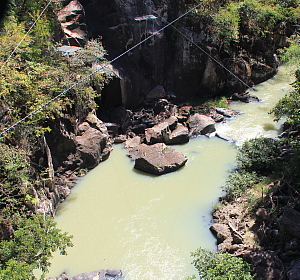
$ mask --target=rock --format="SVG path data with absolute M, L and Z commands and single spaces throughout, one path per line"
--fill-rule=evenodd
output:
M 189 129 L 189 136 L 191 137 L 195 137 L 199 135 L 203 135 L 212 133 L 212 132 L 216 131 L 215 127 L 215 123 L 213 119 L 210 117 L 196 113 L 190 117 L 188 121 Z
M 97 129 L 90 126 L 85 122 L 79 126 L 79 130 L 83 133 L 75 137 L 76 150 L 79 152 L 82 161 L 81 168 L 92 168 L 96 166 L 100 162 L 108 157 L 110 152 L 107 148 L 108 139 L 107 135 L 102 133 Z
M 51 277 L 46 279 L 49 280 L 105 280 L 107 279 L 106 275 L 107 276 L 111 279 L 111 278 L 116 279 L 122 277 L 122 271 L 120 270 L 113 270 L 109 269 L 107 270 L 103 269 L 101 270 L 94 271 L 92 272 L 82 273 L 70 278 L 64 273 L 58 277 Z
M 164 143 L 168 141 L 169 139 L 170 132 L 169 125 L 167 122 L 163 122 L 156 125 L 151 128 L 147 128 L 145 131 L 145 135 L 146 141 L 147 144 Z
M 300 213 L 292 208 L 288 206 L 287 206 L 285 207 L 284 207 L 282 216 L 279 219 L 279 221 L 284 230 L 288 233 L 294 237 L 299 238 L 300 238 Z
M 80 274 L 70 278 L 69 280 L 104 280 L 108 279 L 105 277 L 108 276 L 112 277 L 116 279 L 122 276 L 122 271 L 120 270 L 99 270 L 97 271 L 96 271 L 85 273 Z
M 277 67 L 271 67 L 268 65 L 264 63 L 261 63 L 257 61 L 256 61 L 251 65 L 252 67 L 252 73 L 251 78 L 254 84 L 257 84 L 265 81 L 269 79 L 274 76 L 277 72 Z
M 171 116 L 171 117 L 164 120 L 164 122 L 167 122 L 170 129 L 172 131 L 176 129 L 178 122 L 178 121 L 177 117 L 173 116 Z
M 300 278 L 300 260 L 299 260 L 295 262 L 289 270 L 288 269 L 287 276 L 288 280 L 299 280 Z
M 231 232 L 228 226 L 224 224 L 214 223 L 210 228 L 210 230 L 217 239 L 217 244 L 219 244 L 226 240 L 227 238 L 231 237 Z
M 179 108 L 178 113 L 180 115 L 185 117 L 189 117 L 191 115 L 193 108 L 192 106 L 183 106 Z
M 170 104 L 167 99 L 159 99 L 153 107 L 154 113 L 157 114 L 158 114 L 167 110 L 168 109 L 168 105 Z
M 216 133 L 216 137 L 217 137 L 228 142 L 232 143 L 236 142 L 234 140 L 230 138 L 226 135 L 222 133 L 218 132 Z
M 119 135 L 113 139 L 114 143 L 117 144 L 122 143 L 126 141 L 126 135 Z
M 141 138 L 140 136 L 136 136 L 132 138 L 128 138 L 124 143 L 124 148 L 129 149 L 133 148 L 141 144 Z
M 73 0 L 57 13 L 58 21 L 60 22 L 62 30 L 65 35 L 62 41 L 64 45 L 75 46 L 81 47 L 87 39 L 87 30 L 84 17 L 85 15 L 83 7 L 78 0 Z
M 153 100 L 158 100 L 165 97 L 166 95 L 164 88 L 160 85 L 158 85 L 147 94 L 146 99 Z
M 175 171 L 186 164 L 187 158 L 181 153 L 172 148 L 167 146 L 163 143 L 156 143 L 158 144 L 150 145 L 142 144 L 137 146 L 133 148 L 129 151 L 128 156 L 135 160 L 135 168 L 155 175 L 161 175 L 166 173 Z
M 170 145 L 183 144 L 189 142 L 189 133 L 188 128 L 180 124 L 181 125 L 178 125 L 176 129 L 172 131 L 169 137 L 169 139 L 167 139 L 166 144 Z
M 259 98 L 253 95 L 251 95 L 247 93 L 234 93 L 230 98 L 231 100 L 236 101 L 240 101 L 246 103 L 260 102 Z
M 260 222 L 264 222 L 268 223 L 271 219 L 270 215 L 266 209 L 264 208 L 259 208 L 255 213 L 256 219 Z
M 284 267 L 282 263 L 274 251 L 261 251 L 247 252 L 247 251 L 243 253 L 238 256 L 242 256 L 245 261 L 253 265 L 253 269 L 256 274 L 256 277 L 259 278 L 266 280 L 279 280 L 284 279 L 284 275 L 283 271 Z
M 294 251 L 299 250 L 300 252 L 300 240 L 298 238 L 294 238 L 290 240 L 286 243 L 285 247 L 285 251 Z
M 224 116 L 224 117 L 231 118 L 236 116 L 240 114 L 239 113 L 233 110 L 225 108 L 215 108 L 216 112 Z
M 136 125 L 135 125 L 131 127 L 130 128 L 131 131 L 136 134 L 144 134 L 145 132 L 145 130 L 147 126 L 144 124 L 138 124 Z
M 119 127 L 116 123 L 104 123 L 110 136 L 114 138 L 115 137 L 118 135 L 118 131 Z

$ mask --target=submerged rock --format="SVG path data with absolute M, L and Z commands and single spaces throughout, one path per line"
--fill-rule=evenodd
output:
M 49 280 L 105 280 L 108 278 L 105 276 L 109 276 L 111 280 L 112 279 L 119 279 L 122 275 L 122 271 L 120 270 L 113 270 L 109 269 L 107 270 L 104 269 L 95 271 L 92 272 L 82 273 L 70 278 L 64 273 L 61 274 L 60 277 L 51 277 L 46 279 Z
M 128 156 L 135 160 L 135 164 L 134 168 L 156 175 L 160 175 L 171 172 L 175 171 L 181 167 L 184 166 L 188 159 L 180 152 L 172 148 L 167 146 L 163 143 L 156 143 L 158 144 L 150 145 L 142 144 L 137 146 L 133 148 L 129 151 Z

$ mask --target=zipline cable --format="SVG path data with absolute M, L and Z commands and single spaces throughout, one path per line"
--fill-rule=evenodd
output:
M 202 48 L 191 39 L 187 36 L 184 34 L 178 29 L 173 25 L 171 26 L 184 37 L 190 42 L 203 52 L 205 54 L 208 56 L 219 65 L 227 71 L 238 80 L 248 88 L 248 89 L 252 90 L 254 89 L 247 84 L 231 71 L 221 63 L 218 61 Z
M 3 64 L 0 69 L 0 73 L 5 66 L 15 53 L 24 40 L 28 35 L 31 31 L 37 22 L 42 16 L 46 10 L 53 0 L 50 0 L 40 14 L 31 26 L 23 37 L 12 52 Z
M 0 137 L 1 137 L 8 132 L 14 128 L 45 107 L 60 97 L 74 88 L 78 85 L 84 82 L 101 70 L 123 56 L 142 44 L 153 37 L 157 35 L 166 28 L 173 24 L 191 12 L 196 9 L 207 1 L 203 1 L 177 18 L 166 25 L 151 35 L 132 47 L 115 58 L 109 62 L 101 66 L 97 69 L 81 80 L 67 89 L 56 96 L 44 104 L 39 107 L 29 114 L 17 122 L 0 133 Z M 50 4 L 52 0 L 48 3 Z

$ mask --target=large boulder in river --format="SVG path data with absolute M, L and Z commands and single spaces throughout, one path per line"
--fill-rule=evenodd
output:
M 201 114 L 197 113 L 195 114 L 190 116 L 189 121 L 188 119 L 189 130 L 190 128 L 189 135 L 191 137 L 195 137 L 199 135 L 202 135 L 209 134 L 216 131 L 215 126 L 215 122 L 212 118 Z
M 142 144 L 137 146 L 133 148 L 129 151 L 128 156 L 135 160 L 135 168 L 155 175 L 160 175 L 171 172 L 175 171 L 181 167 L 184 166 L 188 159 L 180 152 L 172 148 L 167 146 L 163 143 L 156 143 L 158 144 L 150 145 Z
M 181 144 L 189 142 L 189 131 L 187 127 L 183 125 L 179 124 L 176 129 L 173 130 L 169 136 L 169 137 L 166 142 L 166 144 L 170 145 Z

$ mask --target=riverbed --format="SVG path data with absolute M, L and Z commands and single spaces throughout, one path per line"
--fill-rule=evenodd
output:
M 215 240 L 208 229 L 211 224 L 211 211 L 218 198 L 222 193 L 220 188 L 224 183 L 229 172 L 234 169 L 237 146 L 249 139 L 261 136 L 275 137 L 280 131 L 280 123 L 273 123 L 273 116 L 267 113 L 281 97 L 290 89 L 291 76 L 289 71 L 281 67 L 275 77 L 255 87 L 257 91 L 249 93 L 259 97 L 263 102 L 247 104 L 234 101 L 229 108 L 239 111 L 241 115 L 226 123 L 217 125 L 217 131 L 224 133 L 236 141 L 236 145 L 214 137 L 208 138 L 204 136 L 193 139 L 188 144 L 173 146 L 188 157 L 188 163 L 178 171 L 160 176 L 152 176 L 135 170 L 122 145 L 115 145 L 110 158 L 91 171 L 73 188 L 72 193 L 59 208 L 55 219 L 59 228 L 73 235 L 74 247 L 67 249 L 68 256 L 54 255 L 48 276 L 57 276 L 64 271 L 70 276 L 85 272 L 101 269 L 122 269 L 125 280 L 183 280 L 188 276 L 197 273 L 191 264 L 190 253 L 200 247 L 215 250 L 216 246 Z

